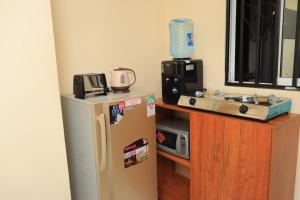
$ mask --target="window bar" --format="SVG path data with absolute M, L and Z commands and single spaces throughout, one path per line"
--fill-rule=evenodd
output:
M 275 43 L 274 54 L 274 62 L 273 66 L 272 83 L 273 87 L 276 87 L 277 85 L 278 69 L 279 63 L 278 57 L 282 55 L 279 55 L 279 48 L 282 48 L 280 43 L 278 42 Z M 277 0 L 276 2 L 276 6 L 277 5 L 275 10 L 276 14 L 275 19 L 275 31 L 276 29 L 275 37 L 275 41 L 279 41 L 280 35 L 283 30 L 280 30 L 280 11 L 280 7 L 281 3 L 279 2 L 282 0 Z
M 239 59 L 239 84 L 243 84 L 243 64 L 244 66 L 243 57 L 243 49 L 244 43 L 243 39 L 244 33 L 244 22 L 245 4 L 245 0 L 241 0 L 241 5 L 240 22 L 240 31 L 239 52 L 240 50 Z
M 261 28 L 262 8 L 262 0 L 258 0 L 257 3 L 257 26 L 256 33 L 257 31 L 256 38 L 256 43 L 257 41 L 256 50 L 256 58 L 255 75 L 255 85 L 258 86 L 259 86 L 260 76 L 261 56 L 262 52 L 261 51 L 262 46 L 261 37 Z
M 231 4 L 231 0 L 227 0 L 227 4 L 226 19 L 226 35 L 227 33 L 226 38 L 226 57 L 225 74 L 226 72 L 225 77 L 225 83 L 228 82 L 229 82 L 229 59 L 230 55 L 229 51 L 231 51 L 230 48 L 230 43 L 229 45 L 230 39 L 229 40 L 230 36 L 230 25 L 231 27 L 230 21 L 231 11 L 230 13 Z
M 299 36 L 300 32 L 300 2 L 298 2 L 297 18 L 296 33 L 296 42 L 295 46 L 294 61 L 293 77 L 292 84 L 293 87 L 298 87 L 299 89 L 298 81 L 300 64 L 300 40 Z

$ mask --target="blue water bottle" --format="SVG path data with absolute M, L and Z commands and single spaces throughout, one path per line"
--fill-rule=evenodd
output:
M 176 59 L 183 58 L 190 58 L 192 55 L 194 51 L 193 34 L 193 21 L 190 19 L 178 18 L 180 19 L 175 19 L 171 20 L 169 24 L 170 38 L 170 53 L 173 58 L 178 58 Z

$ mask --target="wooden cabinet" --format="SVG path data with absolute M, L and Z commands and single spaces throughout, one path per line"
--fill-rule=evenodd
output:
M 223 178 L 224 185 L 224 189 L 223 193 L 224 199 L 233 200 L 243 199 L 248 200 L 252 199 L 259 200 L 266 200 L 268 196 L 268 184 L 271 149 L 271 130 L 269 127 L 251 122 L 242 122 L 237 120 L 225 119 L 224 136 L 224 180 Z
M 191 133 L 190 137 L 191 165 L 190 169 L 191 177 L 191 199 L 198 200 L 202 199 L 211 200 L 216 200 L 221 199 L 222 185 L 221 181 L 222 177 L 222 158 L 221 154 L 223 139 L 224 123 L 224 119 L 219 117 L 215 117 L 211 115 L 197 114 L 191 114 Z
M 191 126 L 193 131 L 191 135 L 191 200 L 282 200 L 293 200 L 296 166 L 299 129 L 299 115 L 286 115 L 266 123 L 221 116 L 209 113 L 193 112 L 191 115 Z M 284 162 L 279 161 L 284 158 Z
M 293 200 L 296 170 L 299 135 L 300 115 L 290 114 L 279 117 L 268 122 L 261 122 L 225 116 L 168 105 L 158 101 L 157 104 L 157 119 L 158 121 L 174 116 L 174 112 L 184 113 L 190 121 L 190 161 L 159 151 L 158 155 L 158 166 L 159 194 L 160 200 L 166 200 L 170 199 L 175 200 L 241 200 Z M 190 169 L 190 178 L 185 178 L 175 173 L 175 162 L 183 165 Z

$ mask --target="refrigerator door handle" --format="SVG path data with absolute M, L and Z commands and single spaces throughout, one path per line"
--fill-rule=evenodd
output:
M 104 114 L 100 114 L 97 118 L 97 122 L 98 121 L 100 126 L 101 144 L 101 154 L 100 171 L 102 172 L 106 170 L 107 160 L 107 149 L 106 132 L 105 116 Z M 99 149 L 99 146 L 96 148 Z

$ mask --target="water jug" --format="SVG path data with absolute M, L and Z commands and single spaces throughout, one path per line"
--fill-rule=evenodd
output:
M 169 24 L 170 40 L 170 53 L 173 58 L 190 58 L 192 55 L 194 51 L 193 34 L 193 21 L 190 19 L 178 18 L 180 19 L 175 19 L 171 20 Z

